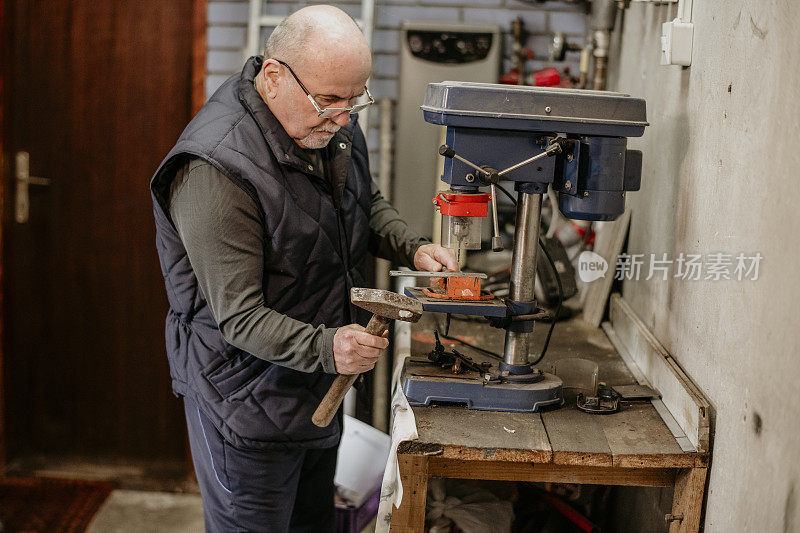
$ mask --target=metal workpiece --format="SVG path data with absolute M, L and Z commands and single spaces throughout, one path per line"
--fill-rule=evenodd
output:
M 390 277 L 467 277 L 472 277 L 482 279 L 487 279 L 487 274 L 478 272 L 445 271 L 437 272 L 402 270 L 391 270 L 389 273 Z
M 408 286 L 404 288 L 405 294 L 418 300 L 423 304 L 424 311 L 438 313 L 449 313 L 476 316 L 489 317 L 500 319 L 507 317 L 508 313 L 508 309 L 502 299 L 496 298 L 485 300 L 452 300 L 431 298 L 426 295 L 424 287 L 412 287 Z
M 533 303 L 535 299 L 535 281 L 542 196 L 537 194 L 518 193 L 517 214 L 510 282 L 509 299 L 515 302 L 524 303 Z M 511 365 L 524 365 L 528 363 L 529 344 L 531 333 L 507 330 L 504 353 L 504 363 Z

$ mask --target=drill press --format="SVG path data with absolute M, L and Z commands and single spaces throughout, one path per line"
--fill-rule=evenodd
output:
M 491 325 L 506 330 L 503 360 L 497 365 L 473 365 L 461 353 L 454 357 L 470 369 L 462 376 L 433 375 L 407 362 L 403 389 L 411 405 L 427 405 L 434 401 L 465 403 L 472 409 L 524 412 L 534 412 L 543 406 L 561 403 L 561 379 L 540 371 L 529 362 L 529 346 L 535 319 L 543 316 L 534 299 L 534 289 L 542 198 L 550 185 L 559 196 L 559 208 L 566 218 L 597 221 L 611 221 L 624 212 L 625 192 L 639 190 L 641 174 L 641 152 L 627 149 L 627 137 L 641 137 L 647 124 L 645 101 L 624 94 L 602 91 L 542 88 L 461 82 L 429 83 L 422 108 L 426 122 L 446 126 L 446 144 L 440 147 L 439 153 L 446 158 L 441 179 L 451 187 L 433 198 L 442 215 L 442 244 L 459 251 L 481 249 L 481 222 L 488 214 L 487 203 L 492 201 L 493 223 L 492 250 L 503 250 L 497 221 L 496 188 L 501 179 L 512 182 L 517 195 L 515 228 L 509 296 L 503 299 L 436 299 L 420 287 L 406 288 L 405 293 L 420 300 L 424 310 L 486 317 Z M 480 191 L 481 187 L 490 187 L 489 194 Z

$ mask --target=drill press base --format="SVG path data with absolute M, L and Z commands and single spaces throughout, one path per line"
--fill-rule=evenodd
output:
M 476 372 L 470 371 L 456 375 L 449 373 L 431 364 L 407 360 L 404 370 L 403 390 L 411 406 L 428 406 L 432 402 L 441 402 L 465 404 L 469 409 L 514 412 L 535 412 L 548 405 L 560 405 L 562 401 L 562 380 L 555 375 L 544 373 L 544 379 L 534 383 L 496 383 L 484 384 L 481 376 Z

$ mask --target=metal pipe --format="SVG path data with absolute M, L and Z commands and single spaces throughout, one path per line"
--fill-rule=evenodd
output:
M 493 251 L 498 252 L 503 250 L 502 237 L 500 236 L 497 209 L 497 203 L 496 188 L 495 184 L 491 184 L 492 206 L 493 226 L 492 247 Z
M 372 49 L 372 43 L 374 24 L 374 8 L 375 0 L 362 0 L 361 7 L 361 17 L 356 21 L 361 28 L 368 46 Z M 370 114 L 369 106 L 360 113 L 359 124 L 361 127 L 365 137 L 368 137 Z M 370 83 L 368 78 L 367 84 Z
M 595 66 L 593 84 L 593 90 L 606 90 L 606 74 L 610 44 L 610 35 L 609 31 L 603 30 L 599 30 L 595 32 L 595 46 L 594 50 Z
M 259 43 L 260 37 L 260 23 L 262 4 L 262 0 L 250 0 L 247 36 L 247 48 L 246 52 L 247 56 L 256 55 L 259 51 L 259 46 L 264 43 Z
M 605 56 L 596 56 L 595 59 L 595 70 L 593 84 L 593 90 L 606 90 L 606 76 L 607 62 L 608 58 Z
M 591 11 L 589 19 L 591 29 L 595 31 L 605 31 L 610 32 L 614 30 L 618 7 L 617 0 L 593 0 L 591 7 Z
M 390 381 L 392 363 L 390 354 L 384 354 L 378 360 L 375 367 L 374 378 L 372 418 L 372 426 L 387 433 L 389 429 L 389 407 L 391 394 Z M 392 101 L 386 97 L 379 101 L 380 121 L 380 143 L 379 162 L 378 185 L 384 198 L 390 202 L 391 184 L 392 154 Z M 390 262 L 384 259 L 376 258 L 375 269 L 375 284 L 376 288 L 387 290 L 391 289 L 389 271 L 391 266 Z
M 535 287 L 536 265 L 541 214 L 542 198 L 541 194 L 530 194 L 519 192 L 518 197 L 515 234 L 511 270 L 511 275 L 509 297 L 512 301 L 521 302 L 532 302 L 536 299 L 534 293 Z M 505 363 L 511 365 L 523 365 L 528 363 L 529 341 L 533 333 L 507 331 L 505 336 L 504 359 Z
M 677 14 L 677 18 L 686 23 L 691 22 L 692 16 L 693 0 L 679 0 L 678 5 Z
M 589 46 L 584 46 L 581 52 L 580 59 L 579 70 L 580 74 L 579 83 L 579 89 L 586 89 L 588 82 L 588 76 L 590 65 L 590 63 L 593 51 L 593 47 Z
M 597 0 L 592 2 L 590 18 L 590 26 L 594 33 L 594 48 L 593 52 L 595 63 L 593 81 L 593 89 L 598 90 L 606 90 L 606 73 L 609 59 L 610 39 L 610 34 L 614 29 L 618 8 L 618 4 L 616 0 Z

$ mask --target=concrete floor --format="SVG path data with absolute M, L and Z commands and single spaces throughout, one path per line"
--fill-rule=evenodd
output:
M 87 530 L 87 533 L 136 533 L 145 531 L 153 533 L 191 533 L 204 531 L 202 502 L 200 495 L 126 490 L 115 490 L 104 503 Z
M 87 533 L 138 533 L 142 532 L 155 533 L 192 533 L 204 531 L 202 502 L 200 495 L 128 490 L 115 490 L 105 502 L 87 529 Z M 374 521 L 360 533 L 374 533 L 375 525 Z
M 200 533 L 204 532 L 203 508 L 198 486 L 192 475 L 188 475 L 186 462 L 121 461 L 115 458 L 75 458 L 32 455 L 16 459 L 10 463 L 7 475 L 22 477 L 48 477 L 110 481 L 120 488 L 113 491 L 95 516 L 87 530 L 88 533 Z M 375 525 L 374 521 L 360 533 L 374 533 Z

